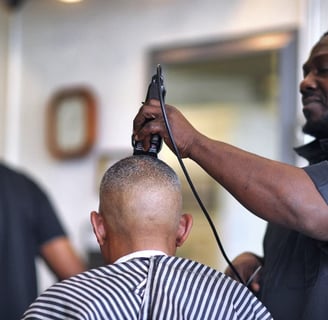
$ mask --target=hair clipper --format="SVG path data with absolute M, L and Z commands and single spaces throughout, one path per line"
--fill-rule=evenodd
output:
M 157 67 L 157 73 L 153 76 L 149 85 L 146 97 L 146 102 L 150 99 L 155 99 L 160 100 L 160 94 L 164 102 L 166 91 L 164 85 L 164 79 L 162 73 L 161 67 L 159 64 Z M 157 158 L 157 155 L 161 149 L 162 145 L 162 138 L 157 134 L 154 135 L 152 134 L 150 147 L 148 151 L 145 151 L 141 141 L 135 141 L 132 137 L 132 143 L 134 150 L 132 155 L 149 155 Z

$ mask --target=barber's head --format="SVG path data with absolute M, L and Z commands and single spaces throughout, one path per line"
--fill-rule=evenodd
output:
M 176 174 L 169 166 L 159 159 L 148 156 L 132 156 L 121 160 L 108 169 L 104 175 L 100 186 L 99 213 L 93 212 L 91 216 L 92 225 L 105 260 L 110 263 L 114 261 L 121 256 L 137 250 L 153 249 L 162 250 L 169 254 L 175 254 L 176 247 L 183 244 L 191 228 L 192 221 L 190 215 L 182 214 L 182 198 L 180 182 Z
M 303 132 L 311 135 L 317 138 L 328 138 L 328 33 L 325 33 L 313 48 L 308 59 L 303 66 L 303 73 L 304 77 L 300 84 L 300 89 L 302 96 L 303 108 L 303 112 L 306 119 L 306 122 L 303 128 Z

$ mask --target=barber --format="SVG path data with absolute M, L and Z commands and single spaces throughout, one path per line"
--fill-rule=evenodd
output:
M 328 162 L 324 161 L 301 168 L 268 159 L 206 136 L 194 128 L 190 122 L 175 107 L 167 105 L 166 110 L 173 136 L 181 157 L 192 159 L 229 192 L 252 213 L 268 221 L 271 228 L 271 234 L 266 234 L 266 239 L 274 237 L 277 241 L 272 244 L 270 254 L 265 254 L 263 261 L 256 260 L 258 264 L 264 262 L 260 298 L 269 309 L 275 319 L 284 320 L 313 320 L 326 319 L 328 312 L 328 300 L 327 295 L 328 275 Z M 325 33 L 312 50 L 308 59 L 304 65 L 304 78 L 301 84 L 302 101 L 307 122 L 313 125 L 323 117 L 328 118 L 328 74 L 326 66 L 328 62 L 328 37 Z M 157 100 L 150 100 L 141 107 L 134 121 L 133 135 L 136 141 L 142 141 L 144 149 L 148 151 L 151 134 L 160 134 L 168 146 L 173 149 L 164 121 L 161 109 Z M 243 281 L 247 280 L 248 274 L 245 272 Z

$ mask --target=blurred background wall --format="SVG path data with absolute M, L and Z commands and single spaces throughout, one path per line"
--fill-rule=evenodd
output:
M 144 97 L 149 80 L 149 53 L 152 48 L 231 38 L 271 30 L 296 30 L 298 34 L 298 71 L 300 76 L 301 66 L 313 44 L 327 27 L 327 5 L 324 0 L 233 0 L 227 1 L 221 0 L 86 0 L 73 4 L 66 4 L 56 0 L 24 0 L 20 5 L 9 8 L 5 0 L 0 8 L 0 157 L 8 163 L 29 172 L 49 193 L 68 232 L 77 250 L 86 258 L 88 249 L 97 247 L 89 223 L 89 213 L 98 206 L 97 188 L 103 165 L 124 155 L 131 154 L 130 139 L 133 119 Z M 87 155 L 76 159 L 58 160 L 48 152 L 45 138 L 47 129 L 46 112 L 50 98 L 59 89 L 78 85 L 88 86 L 96 96 L 98 119 L 96 143 Z M 230 258 L 241 251 L 252 250 L 261 254 L 261 243 L 265 225 L 261 223 L 258 227 L 250 223 L 244 229 L 257 235 L 255 242 L 238 241 L 238 246 L 224 243 Z M 54 280 L 40 263 L 41 290 L 46 287 Z M 224 232 L 235 235 L 238 224 L 237 220 L 228 224 L 231 229 Z M 171 100 L 168 91 L 167 104 Z

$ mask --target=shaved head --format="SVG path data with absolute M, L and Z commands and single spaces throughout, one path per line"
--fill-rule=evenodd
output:
M 150 185 L 162 185 L 180 192 L 181 188 L 180 182 L 175 172 L 166 164 L 161 160 L 148 156 L 132 156 L 121 160 L 116 163 L 107 170 L 101 182 L 100 189 L 100 194 L 111 192 L 111 191 L 124 190 L 129 186 L 133 186 L 143 184 Z
M 100 189 L 100 205 L 99 212 L 103 214 L 111 231 L 115 233 L 128 235 L 132 237 L 154 233 L 172 233 L 178 226 L 182 208 L 182 199 L 180 182 L 176 174 L 169 166 L 159 159 L 148 156 L 133 156 L 120 160 L 107 170 L 101 182 Z M 135 229 L 136 234 L 133 233 Z

